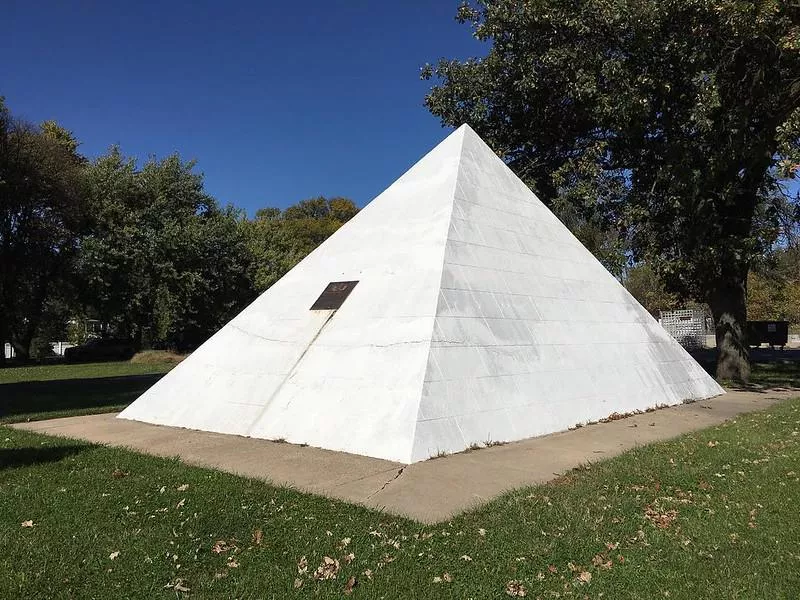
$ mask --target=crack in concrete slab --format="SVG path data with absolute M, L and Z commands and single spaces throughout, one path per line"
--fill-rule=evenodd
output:
M 396 475 L 387 481 L 377 490 L 365 498 L 365 500 L 369 500 L 382 491 L 391 483 L 400 477 L 403 473 L 406 467 L 401 467 L 396 474 Z
M 333 489 L 341 488 L 351 486 L 351 485 L 382 474 L 391 472 L 395 471 L 396 467 L 392 467 L 387 469 L 381 469 L 377 471 L 371 472 L 353 479 L 348 480 L 344 482 L 333 485 Z

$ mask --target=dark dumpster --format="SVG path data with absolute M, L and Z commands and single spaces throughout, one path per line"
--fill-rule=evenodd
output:
M 788 329 L 789 325 L 788 321 L 748 321 L 747 326 L 748 344 L 751 346 L 757 346 L 765 343 L 771 346 L 779 346 L 783 348 L 788 343 Z

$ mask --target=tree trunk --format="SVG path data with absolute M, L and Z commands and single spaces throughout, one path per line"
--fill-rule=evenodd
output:
M 142 350 L 143 342 L 143 327 L 140 325 L 135 325 L 135 332 L 132 338 L 133 348 L 134 346 L 134 351 L 138 353 Z
M 32 338 L 27 340 L 20 340 L 12 335 L 11 344 L 14 350 L 16 359 L 18 362 L 27 363 L 30 359 L 30 345 Z
M 41 273 L 27 312 L 25 325 L 21 328 L 21 334 L 18 329 L 16 336 L 12 331 L 11 342 L 14 348 L 18 359 L 24 363 L 30 360 L 31 345 L 40 324 L 51 279 L 57 271 L 57 263 L 54 263 L 50 268 Z
M 718 285 L 710 297 L 709 304 L 714 320 L 717 351 L 717 378 L 745 383 L 749 380 L 750 368 L 749 347 L 747 343 L 746 272 L 744 276 L 732 277 Z

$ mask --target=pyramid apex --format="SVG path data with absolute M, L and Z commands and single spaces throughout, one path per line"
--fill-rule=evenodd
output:
M 443 144 L 446 140 L 455 139 L 459 140 L 461 142 L 458 147 L 459 155 L 463 150 L 463 143 L 466 138 L 475 138 L 485 144 L 480 137 L 468 123 L 464 123 L 452 131 L 441 143 Z
M 478 134 L 474 131 L 474 130 L 469 124 L 465 122 L 455 130 L 458 131 L 470 132 L 476 135 Z
M 484 145 L 495 154 L 497 154 L 494 151 L 480 135 L 467 123 L 464 123 L 455 131 L 461 133 L 463 139 L 469 138 L 480 142 L 480 144 Z

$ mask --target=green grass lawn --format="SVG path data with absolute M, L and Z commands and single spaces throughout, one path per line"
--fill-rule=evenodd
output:
M 800 387 L 800 362 L 781 361 L 783 362 L 762 363 L 758 363 L 753 366 L 753 371 L 751 379 L 751 384 L 767 387 Z
M 507 494 L 484 507 L 433 526 L 211 470 L 184 466 L 180 462 L 0 427 L 0 598 L 21 598 L 210 598 L 343 597 L 351 577 L 357 581 L 352 598 L 504 598 L 523 589 L 530 598 L 797 598 L 800 581 L 800 399 L 703 431 L 646 447 L 570 473 L 552 483 Z
M 0 422 L 14 422 L 120 410 L 134 400 L 172 367 L 173 363 L 138 364 L 125 361 L 100 363 L 36 366 L 0 369 Z
M 500 598 L 524 591 L 531 598 L 796 598 L 800 584 L 800 399 L 668 442 L 652 445 L 571 473 L 548 485 L 512 492 L 481 508 L 432 527 L 375 511 L 168 460 L 0 427 L 0 574 L 0 598 L 137 598 L 214 597 L 233 598 L 342 597 L 355 577 L 354 598 Z M 6 422 L 122 409 L 173 364 L 100 363 L 0 370 L 0 418 Z M 797 363 L 755 366 L 754 377 L 759 385 L 800 385 Z
M 775 351 L 764 356 L 765 351 L 754 350 L 751 376 L 749 384 L 743 387 L 733 382 L 721 382 L 727 387 L 735 387 L 739 389 L 773 387 L 793 387 L 800 388 L 800 360 L 792 357 L 799 351 L 795 349 L 789 349 L 784 356 L 782 351 Z M 707 372 L 714 376 L 716 369 L 716 351 L 711 349 L 691 351 L 692 355 Z
M 0 384 L 17 383 L 39 381 L 58 381 L 80 379 L 88 379 L 155 374 L 162 374 L 169 370 L 174 364 L 165 362 L 159 363 L 135 363 L 128 361 L 115 361 L 113 362 L 106 362 L 75 364 L 38 365 L 0 369 Z

